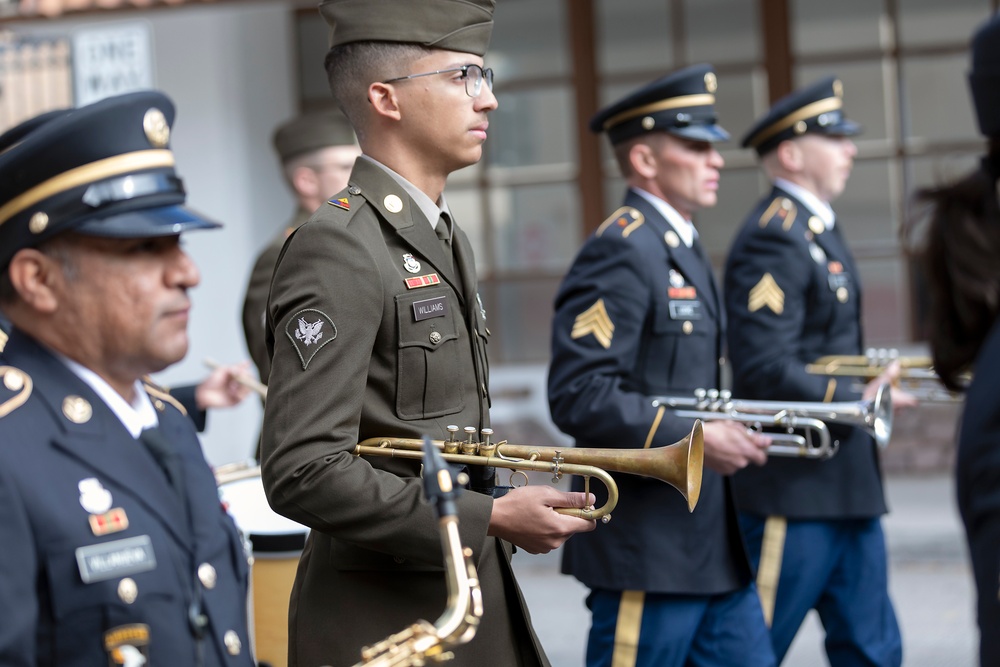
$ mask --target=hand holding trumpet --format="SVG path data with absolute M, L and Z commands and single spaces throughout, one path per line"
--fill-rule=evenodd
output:
M 719 474 L 730 475 L 750 465 L 763 466 L 767 461 L 767 450 L 772 443 L 772 438 L 765 434 L 754 432 L 738 422 L 708 420 L 704 424 L 705 465 Z
M 900 380 L 902 372 L 902 365 L 899 359 L 895 359 L 888 364 L 880 374 L 875 377 L 866 384 L 862 394 L 862 400 L 871 400 L 875 398 L 880 386 L 885 385 L 890 386 L 892 406 L 896 410 L 918 406 L 919 402 L 916 396 L 900 387 Z
M 555 508 L 583 508 L 592 506 L 596 499 L 593 494 L 577 492 L 562 492 L 547 486 L 525 486 L 512 489 L 504 496 L 494 501 L 489 527 L 487 534 L 506 540 L 532 554 L 545 554 L 560 546 L 575 533 L 595 530 L 596 521 L 557 513 Z

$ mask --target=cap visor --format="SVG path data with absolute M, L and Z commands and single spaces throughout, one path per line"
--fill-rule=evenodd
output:
M 74 229 L 78 233 L 95 236 L 118 238 L 140 238 L 177 235 L 185 231 L 220 228 L 221 224 L 211 221 L 189 209 L 182 206 L 167 206 L 137 210 L 123 213 L 108 217 L 91 219 Z
M 666 130 L 670 134 L 692 140 L 712 143 L 729 141 L 730 137 L 728 132 L 718 125 L 691 125 L 684 127 L 673 127 Z
M 831 125 L 822 128 L 822 133 L 835 136 L 854 136 L 859 135 L 862 131 L 861 127 L 858 123 L 844 118 L 841 122 Z

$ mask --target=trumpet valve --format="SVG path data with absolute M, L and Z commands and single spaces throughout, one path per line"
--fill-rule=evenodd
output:
M 496 449 L 496 445 L 491 442 L 491 438 L 494 432 L 492 428 L 482 428 L 481 433 L 483 440 L 479 447 L 479 454 L 486 456 L 492 456 Z
M 477 430 L 474 426 L 468 426 L 463 429 L 466 435 L 466 441 L 461 446 L 462 454 L 476 454 L 478 450 L 478 443 L 476 442 Z
M 444 443 L 444 452 L 450 454 L 454 454 L 458 452 L 458 442 L 456 438 L 459 428 L 457 425 L 448 425 L 446 429 L 448 433 L 448 438 Z

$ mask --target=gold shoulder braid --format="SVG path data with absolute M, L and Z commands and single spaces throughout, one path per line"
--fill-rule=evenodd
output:
M 790 199 L 783 197 L 777 197 L 771 203 L 759 219 L 759 224 L 761 228 L 765 228 L 772 221 L 776 220 L 781 222 L 783 231 L 788 231 L 791 227 L 795 220 L 797 215 L 797 207 Z
M 633 231 L 644 223 L 644 217 L 642 213 L 636 209 L 627 206 L 623 206 L 616 211 L 599 226 L 595 233 L 598 237 L 602 236 L 609 226 L 614 225 L 622 230 L 622 237 L 627 238 Z
M 187 411 L 181 403 L 170 394 L 168 389 L 160 386 L 152 382 L 151 378 L 147 376 L 142 378 L 144 387 L 150 397 L 170 404 L 180 411 L 183 415 L 187 416 Z
M 18 369 L 10 366 L 0 366 L 0 377 L 3 381 L 4 388 L 17 394 L 0 404 L 0 418 L 4 417 L 23 405 L 27 400 L 32 392 L 33 384 L 30 376 Z

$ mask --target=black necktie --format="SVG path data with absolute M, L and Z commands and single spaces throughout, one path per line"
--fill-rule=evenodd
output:
M 143 430 L 140 434 L 139 439 L 146 447 L 164 473 L 169 483 L 183 501 L 184 495 L 183 479 L 180 460 L 176 452 L 157 427 Z
M 453 252 L 451 242 L 451 223 L 448 213 L 442 212 L 435 228 L 436 234 L 442 243 L 442 247 L 449 263 L 449 267 L 453 269 L 454 267 Z

